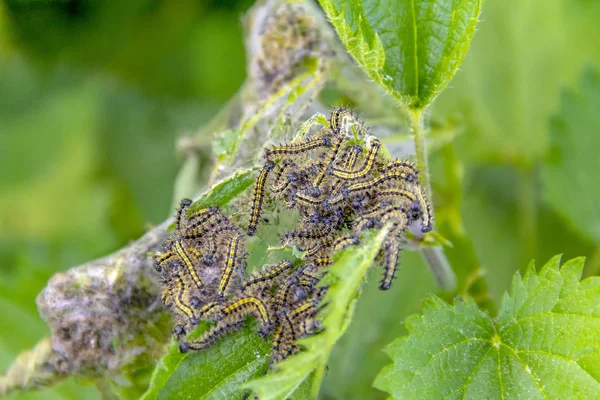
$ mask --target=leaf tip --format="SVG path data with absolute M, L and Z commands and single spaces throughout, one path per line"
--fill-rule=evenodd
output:
M 552 269 L 557 271 L 560 269 L 560 265 L 563 254 L 564 253 L 560 253 L 551 258 L 546 264 L 543 269 Z
M 566 275 L 574 275 L 578 277 L 578 279 L 582 275 L 586 259 L 586 257 L 580 256 L 569 260 L 560 266 L 560 270 L 561 274 Z

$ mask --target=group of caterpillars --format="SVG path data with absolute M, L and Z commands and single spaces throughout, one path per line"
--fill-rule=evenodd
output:
M 252 315 L 259 321 L 260 327 L 259 333 L 264 337 L 273 333 L 273 348 L 272 361 L 276 362 L 298 350 L 294 342 L 299 338 L 316 332 L 319 327 L 315 318 L 324 289 L 315 287 L 318 280 L 307 270 L 303 273 L 304 267 L 299 267 L 289 260 L 270 265 L 265 265 L 259 273 L 248 275 L 246 271 L 246 255 L 244 236 L 239 228 L 217 207 L 211 207 L 197 211 L 190 210 L 191 200 L 183 199 L 176 213 L 176 233 L 164 242 L 161 250 L 154 254 L 155 269 L 160 275 L 163 288 L 162 303 L 174 316 L 176 324 L 173 332 L 179 340 L 204 320 L 217 322 L 198 339 L 182 342 L 179 347 L 181 352 L 207 348 L 224 335 L 241 327 L 248 316 Z M 303 292 L 285 283 L 296 280 L 301 284 L 309 284 Z
M 330 260 L 332 253 L 350 244 L 357 244 L 364 230 L 390 224 L 391 229 L 385 240 L 377 260 L 384 268 L 384 277 L 380 285 L 381 290 L 389 289 L 394 278 L 405 238 L 404 234 L 411 225 L 424 234 L 432 229 L 432 218 L 430 205 L 419 182 L 418 171 L 413 164 L 405 160 L 386 160 L 380 155 L 381 144 L 378 138 L 371 135 L 350 109 L 340 108 L 332 112 L 327 124 L 305 141 L 267 148 L 265 152 L 265 164 L 258 176 L 254 191 L 247 235 L 254 235 L 259 222 L 265 198 L 268 195 L 281 200 L 286 207 L 297 210 L 301 217 L 298 228 L 284 234 L 281 238 L 283 244 L 293 245 L 307 252 L 306 262 L 316 265 L 328 264 L 321 260 Z M 306 133 L 319 119 L 312 117 L 313 122 L 302 129 Z
M 430 207 L 419 184 L 417 168 L 408 161 L 384 160 L 379 151 L 382 143 L 370 135 L 351 110 L 335 109 L 323 127 L 302 142 L 270 147 L 265 151 L 265 163 L 254 186 L 247 235 L 255 235 L 267 196 L 300 213 L 300 220 L 296 228 L 281 235 L 281 243 L 294 246 L 306 254 L 301 261 L 293 262 L 285 260 L 273 265 L 265 265 L 259 273 L 247 274 L 244 236 L 236 225 L 216 207 L 190 211 L 191 200 L 183 199 L 176 215 L 176 232 L 154 256 L 156 270 L 161 275 L 163 287 L 162 302 L 176 318 L 174 334 L 180 339 L 203 320 L 215 321 L 214 325 L 198 339 L 182 342 L 179 349 L 183 352 L 207 348 L 224 335 L 241 327 L 247 317 L 252 314 L 260 324 L 259 332 L 263 337 L 272 336 L 272 362 L 277 362 L 299 350 L 294 341 L 322 329 L 316 316 L 327 288 L 318 284 L 332 262 L 334 253 L 348 246 L 359 244 L 363 230 L 390 225 L 390 230 L 375 261 L 383 266 L 385 273 L 379 288 L 388 290 L 395 275 L 406 232 L 409 226 L 426 233 L 432 226 Z M 313 117 L 303 128 L 302 133 L 306 134 L 319 118 Z

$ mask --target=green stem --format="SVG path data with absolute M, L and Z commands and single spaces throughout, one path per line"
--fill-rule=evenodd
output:
M 429 171 L 427 157 L 427 151 L 424 138 L 425 132 L 423 113 L 423 110 L 411 110 L 410 114 L 411 120 L 411 128 L 415 145 L 415 149 L 417 160 L 417 166 L 420 172 L 420 178 L 422 186 L 425 188 L 426 196 L 431 200 L 431 189 L 429 177 Z
M 434 275 L 436 282 L 441 289 L 445 291 L 454 291 L 456 288 L 456 276 L 450 264 L 442 247 L 433 247 L 429 246 L 422 249 L 422 253 L 425 260 Z
M 411 126 L 414 142 L 417 161 L 417 168 L 419 168 L 421 185 L 424 187 L 426 196 L 431 203 L 431 213 L 434 217 L 434 211 L 432 199 L 432 192 L 430 182 L 427 154 L 427 149 L 425 143 L 425 134 L 426 130 L 424 125 L 423 110 L 410 110 Z M 443 248 L 439 247 L 424 247 L 422 250 L 423 257 L 434 275 L 439 287 L 443 290 L 452 291 L 456 289 L 456 277 L 444 252 Z

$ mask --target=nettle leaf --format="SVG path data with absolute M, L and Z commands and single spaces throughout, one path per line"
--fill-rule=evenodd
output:
M 597 154 L 600 147 L 600 116 L 597 112 L 600 108 L 600 73 L 590 69 L 585 72 L 581 80 L 578 92 L 570 91 L 563 93 L 560 112 L 552 121 L 551 130 L 552 145 L 551 156 L 542 169 L 542 175 L 546 200 L 573 228 L 595 242 L 600 242 L 600 210 L 598 206 L 600 199 L 600 191 L 597 181 L 597 173 L 600 169 L 600 159 Z
M 347 49 L 369 76 L 397 98 L 405 101 L 410 108 L 421 109 L 428 105 L 446 87 L 464 58 L 473 36 L 480 12 L 483 0 L 392 0 L 384 2 L 377 0 L 320 0 L 321 5 Z
M 322 283 L 330 287 L 322 303 L 326 305 L 320 315 L 323 320 L 323 332 L 300 341 L 305 350 L 278 364 L 275 370 L 266 376 L 246 384 L 261 400 L 287 399 L 298 394 L 297 390 L 308 391 L 307 385 L 311 384 L 310 395 L 302 398 L 316 398 L 326 367 L 329 356 L 334 345 L 347 329 L 353 315 L 355 302 L 359 294 L 361 284 L 364 280 L 368 269 L 379 250 L 388 231 L 386 227 L 376 235 L 363 241 L 360 246 L 352 246 L 335 256 L 335 261 Z
M 255 324 L 250 324 L 243 329 L 220 340 L 215 346 L 202 351 L 183 354 L 179 352 L 178 343 L 172 343 L 169 347 L 167 354 L 162 358 L 154 371 L 148 390 L 142 398 L 142 400 L 179 398 L 202 399 L 222 399 L 241 398 L 245 391 L 240 388 L 241 384 L 264 373 L 268 367 L 270 352 L 270 344 L 258 336 Z M 201 325 L 190 337 L 198 336 L 206 330 L 206 325 Z
M 499 398 L 522 399 L 591 399 L 600 397 L 600 277 L 595 277 L 579 282 L 585 259 L 576 257 L 559 268 L 560 256 L 556 256 L 547 263 L 537 275 L 532 262 L 523 278 L 517 273 L 514 277 L 510 294 L 505 294 L 498 317 L 493 318 L 479 309 L 473 300 L 458 301 L 452 306 L 435 297 L 425 303 L 423 315 L 409 317 L 405 322 L 410 334 L 393 342 L 386 350 L 395 362 L 382 370 L 375 383 L 376 387 L 390 393 L 393 398 L 462 399 L 494 399 Z
M 190 206 L 190 213 L 197 211 L 210 206 L 224 206 L 247 189 L 254 183 L 255 179 L 253 171 L 248 169 L 240 169 L 231 176 L 221 181 L 210 188 L 209 190 Z

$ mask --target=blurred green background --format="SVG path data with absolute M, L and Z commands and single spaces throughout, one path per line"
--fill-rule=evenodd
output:
M 170 214 L 173 184 L 181 160 L 176 158 L 175 143 L 177 136 L 198 130 L 237 90 L 246 76 L 241 16 L 251 5 L 252 1 L 193 1 L 129 0 L 124 2 L 104 1 L 0 1 L 0 370 L 5 369 L 19 352 L 32 346 L 50 332 L 36 311 L 35 298 L 52 274 L 114 251 L 142 234 L 151 225 L 161 222 Z M 17 398 L 99 398 L 95 389 L 80 387 L 69 381 L 56 391 L 13 396 Z
M 19 352 L 30 347 L 49 332 L 36 310 L 35 298 L 52 274 L 118 249 L 169 215 L 174 179 L 181 161 L 176 156 L 175 143 L 177 136 L 198 130 L 237 91 L 245 77 L 245 64 L 241 15 L 254 3 L 250 0 L 200 1 L 129 0 L 125 2 L 82 0 L 69 1 L 7 0 L 0 2 L 0 370 L 5 369 Z M 437 219 L 462 228 L 471 242 L 447 251 L 459 268 L 474 259 L 463 251 L 470 248 L 486 272 L 493 299 L 498 301 L 515 271 L 535 257 L 539 266 L 557 252 L 567 257 L 588 256 L 587 275 L 600 272 L 600 190 L 598 182 L 600 143 L 600 0 L 488 0 L 470 52 L 457 76 L 431 109 L 432 120 L 441 121 L 457 132 L 453 147 L 431 153 Z M 390 292 L 382 293 L 370 284 L 359 304 L 356 319 L 334 353 L 322 394 L 327 399 L 365 399 L 385 397 L 369 386 L 387 359 L 381 348 L 405 331 L 401 323 L 408 314 L 418 311 L 421 300 L 437 289 L 419 254 L 407 254 L 398 281 Z M 69 381 L 48 392 L 16 395 L 11 398 L 79 399 L 99 397 L 95 389 Z M 455 157 L 456 175 L 448 171 L 448 155 Z M 451 219 L 460 209 L 463 222 Z

